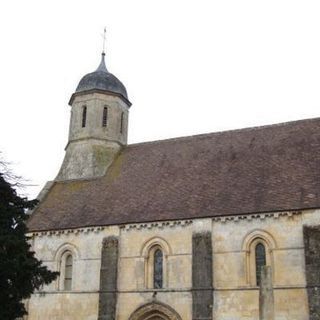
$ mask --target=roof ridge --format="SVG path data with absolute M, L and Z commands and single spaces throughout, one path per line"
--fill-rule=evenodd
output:
M 320 116 L 315 118 L 310 118 L 283 122 L 258 126 L 247 127 L 241 128 L 224 130 L 213 132 L 203 133 L 185 136 L 180 136 L 172 138 L 168 138 L 156 140 L 139 142 L 127 145 L 124 150 L 129 147 L 137 147 L 141 145 L 153 144 L 168 143 L 177 141 L 190 140 L 196 138 L 201 138 L 230 133 L 245 132 L 249 131 L 260 130 L 268 128 L 278 127 L 290 125 L 294 125 L 299 123 L 320 120 Z

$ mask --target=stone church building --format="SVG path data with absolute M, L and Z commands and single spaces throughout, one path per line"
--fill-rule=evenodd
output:
M 280 320 L 320 320 L 320 118 L 260 127 L 229 131 L 127 145 L 128 116 L 131 105 L 125 87 L 106 67 L 103 52 L 101 62 L 97 70 L 84 76 L 70 98 L 71 114 L 69 136 L 64 161 L 55 180 L 47 183 L 40 195 L 41 202 L 31 215 L 28 224 L 32 246 L 37 255 L 49 268 L 61 272 L 58 279 L 34 294 L 26 303 L 29 320 L 241 320 L 275 319 Z

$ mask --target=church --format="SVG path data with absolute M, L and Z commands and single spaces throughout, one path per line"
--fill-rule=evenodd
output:
M 57 280 L 35 293 L 25 302 L 28 313 L 26 320 L 182 320 L 320 320 L 320 118 L 303 120 L 273 125 L 127 145 L 127 137 L 130 103 L 125 86 L 106 68 L 104 52 L 100 63 L 96 71 L 83 76 L 70 100 L 71 114 L 68 142 L 63 163 L 55 180 L 47 183 L 39 196 L 40 202 L 31 214 L 28 223 L 30 241 L 37 257 L 52 270 L 61 272 Z

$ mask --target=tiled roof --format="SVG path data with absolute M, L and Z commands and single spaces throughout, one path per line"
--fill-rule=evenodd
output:
M 28 223 L 30 231 L 43 230 L 51 230 L 89 226 L 98 226 L 140 222 L 222 216 L 240 214 L 316 208 L 320 207 L 320 118 L 268 126 L 207 134 L 153 142 L 130 145 L 124 148 L 104 177 L 84 181 L 56 182 L 42 202 L 34 212 Z

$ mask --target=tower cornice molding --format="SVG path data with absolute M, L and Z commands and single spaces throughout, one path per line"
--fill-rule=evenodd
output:
M 95 93 L 106 94 L 104 95 L 109 95 L 120 98 L 128 107 L 129 108 L 131 107 L 132 103 L 127 99 L 120 94 L 113 92 L 105 90 L 99 89 L 92 89 L 88 90 L 79 92 L 74 92 L 71 97 L 68 104 L 69 104 L 71 107 L 74 101 L 77 96 L 81 96 Z

